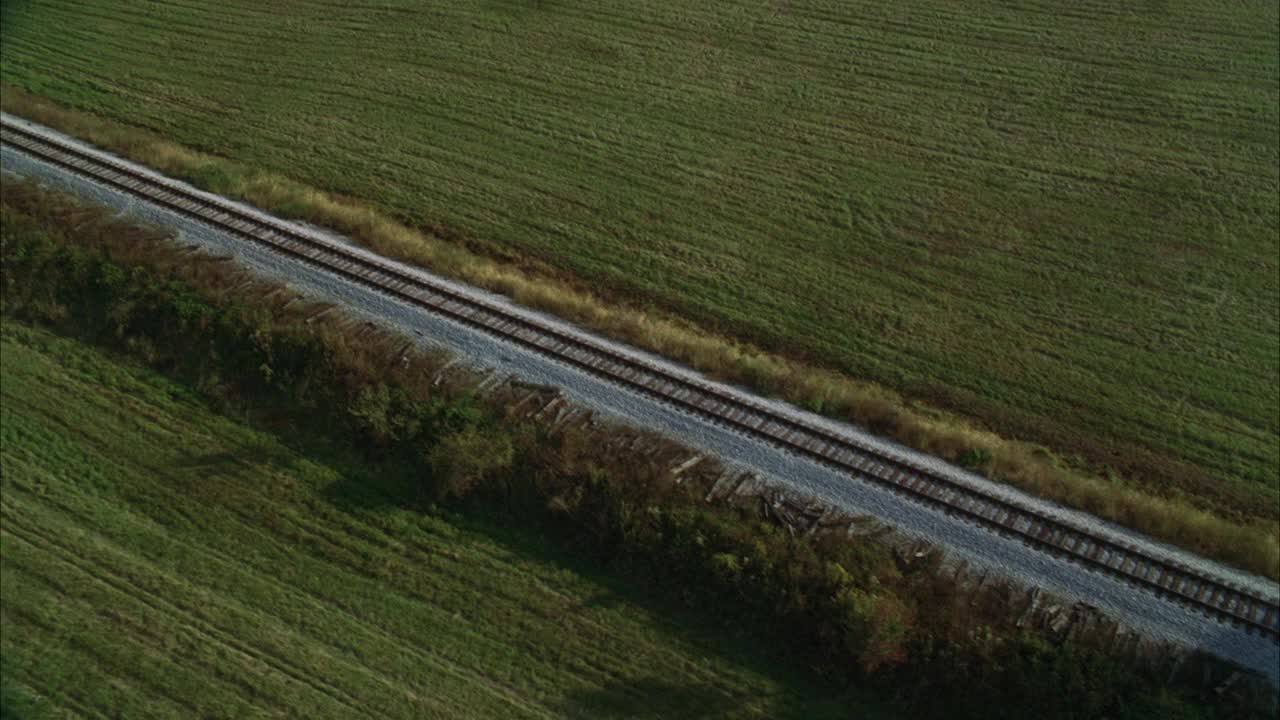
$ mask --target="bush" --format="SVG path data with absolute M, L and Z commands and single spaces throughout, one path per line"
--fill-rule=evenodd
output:
M 976 469 L 985 465 L 991 461 L 991 453 L 984 448 L 970 447 L 958 456 L 957 463 L 964 467 L 971 469 Z
M 487 478 L 510 468 L 514 457 L 514 449 L 509 435 L 497 429 L 481 429 L 473 424 L 462 429 L 449 433 L 437 442 L 427 451 L 426 456 L 431 475 L 431 487 L 437 500 L 444 501 L 459 500 L 469 496 L 478 485 Z

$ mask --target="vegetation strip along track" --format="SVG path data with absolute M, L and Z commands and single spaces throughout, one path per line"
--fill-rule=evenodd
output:
M 1171 600 L 1204 612 L 1207 616 L 1246 628 L 1280 642 L 1280 606 L 1233 584 L 1092 533 L 1031 509 L 957 482 L 903 458 L 896 457 L 808 423 L 523 316 L 289 227 L 248 213 L 227 202 L 218 201 L 36 133 L 6 119 L 1 124 L 3 142 L 63 168 L 127 192 L 233 234 L 430 311 L 441 314 L 734 429 L 997 532 L 1019 538 L 1032 547 L 1112 575 Z

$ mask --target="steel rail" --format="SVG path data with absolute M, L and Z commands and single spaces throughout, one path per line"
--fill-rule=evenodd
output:
M 1034 548 L 1124 580 L 1167 599 L 1195 609 L 1209 617 L 1267 636 L 1280 644 L 1280 605 L 1228 582 L 1076 526 L 1040 511 L 950 478 L 903 458 L 650 362 L 529 317 L 303 231 L 280 220 L 259 216 L 231 203 L 195 193 L 191 189 L 26 128 L 5 118 L 0 124 L 0 140 L 42 160 L 120 190 L 403 301 L 483 331 L 759 439 L 1006 536 L 1014 537 Z

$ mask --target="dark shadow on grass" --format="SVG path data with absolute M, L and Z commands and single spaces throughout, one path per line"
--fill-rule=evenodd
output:
M 341 438 L 297 429 L 282 430 L 249 420 L 245 423 L 279 442 L 251 442 L 232 452 L 192 455 L 179 462 L 195 496 L 216 491 L 218 477 L 244 472 L 250 466 L 269 465 L 286 474 L 303 458 L 331 469 L 340 478 L 320 490 L 321 497 L 342 512 L 356 516 L 405 509 L 434 516 L 449 523 L 461 533 L 481 536 L 524 560 L 571 572 L 597 585 L 594 593 L 564 611 L 570 613 L 609 613 L 629 605 L 647 617 L 652 632 L 679 639 L 691 658 L 726 658 L 741 671 L 769 679 L 775 684 L 769 698 L 752 698 L 754 714 L 747 712 L 742 700 L 693 680 L 686 684 L 679 668 L 671 668 L 671 677 L 616 680 L 604 686 L 580 690 L 558 700 L 557 710 L 572 718 L 694 718 L 760 716 L 761 710 L 770 718 L 847 718 L 850 708 L 868 709 L 862 716 L 883 717 L 884 702 L 858 689 L 841 687 L 818 676 L 780 648 L 771 646 L 756 628 L 742 628 L 725 622 L 724 613 L 716 607 L 691 607 L 679 601 L 677 590 L 650 586 L 592 560 L 589 550 L 561 546 L 525 513 L 507 512 L 481 504 L 458 508 L 433 506 L 420 490 L 427 469 L 410 459 L 371 448 L 357 448 Z
M 478 506 L 466 508 L 434 507 L 419 499 L 413 480 L 398 468 L 399 478 L 372 477 L 361 467 L 324 489 L 324 497 L 345 512 L 357 514 L 392 507 L 414 509 L 444 519 L 461 532 L 484 536 L 522 559 L 572 572 L 596 585 L 598 590 L 565 611 L 575 613 L 609 612 L 629 605 L 648 615 L 654 632 L 679 638 L 691 656 L 727 658 L 742 671 L 772 679 L 777 694 L 768 699 L 754 698 L 755 713 L 747 712 L 742 700 L 731 697 L 714 687 L 681 683 L 680 668 L 671 668 L 672 677 L 622 680 L 600 687 L 578 691 L 561 700 L 555 709 L 572 718 L 665 718 L 762 717 L 801 720 L 848 717 L 851 708 L 866 709 L 862 717 L 885 717 L 886 703 L 857 688 L 843 687 L 824 679 L 760 635 L 759 629 L 726 624 L 721 608 L 688 606 L 677 599 L 678 592 L 642 583 L 609 569 L 590 558 L 590 551 L 565 548 L 526 517 Z
M 307 436 L 286 436 L 250 421 L 246 423 L 259 431 L 275 435 L 281 442 L 247 443 L 235 450 L 210 453 L 189 453 L 175 461 L 171 467 L 174 480 L 185 485 L 196 495 L 218 488 L 220 478 L 255 475 L 265 468 L 268 472 L 288 474 L 297 471 L 300 456 L 326 466 L 343 478 L 323 488 L 320 493 L 325 500 L 346 513 L 356 514 L 394 508 L 413 507 L 426 511 L 428 506 L 417 501 L 415 472 L 408 472 L 404 460 L 380 457 L 376 452 L 360 452 Z
M 394 508 L 407 508 L 427 511 L 427 504 L 419 491 L 419 478 L 415 477 L 416 473 L 407 471 L 403 463 L 379 457 L 375 454 L 369 454 L 363 463 L 355 462 L 348 456 L 344 456 L 341 463 L 326 463 L 340 471 L 342 479 L 331 484 L 322 490 L 323 497 L 339 509 L 348 513 L 356 513 Z M 302 450 L 311 458 L 322 449 L 319 445 Z
M 581 603 L 581 607 L 588 609 L 612 609 L 624 605 L 626 600 L 617 594 L 608 590 L 604 590 L 595 593 Z
M 610 684 L 600 688 L 575 691 L 555 708 L 566 717 L 602 720 L 628 720 L 681 718 L 687 720 L 700 720 L 708 718 L 739 716 L 734 710 L 740 708 L 741 703 L 717 689 L 703 685 L 684 685 L 672 679 L 652 677 Z

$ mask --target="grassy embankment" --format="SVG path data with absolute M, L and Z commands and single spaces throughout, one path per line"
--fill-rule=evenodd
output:
M 561 551 L 611 569 L 624 602 L 627 590 L 689 608 L 705 626 L 755 640 L 775 657 L 797 662 L 829 678 L 879 688 L 915 717 L 1016 717 L 1033 702 L 1045 718 L 1104 714 L 1120 718 L 1184 712 L 1212 718 L 1166 689 L 1167 671 L 1087 633 L 1068 640 L 1014 622 L 1023 612 L 1005 588 L 994 584 L 978 595 L 962 592 L 930 563 L 896 564 L 881 544 L 840 534 L 794 537 L 755 512 L 708 505 L 701 499 L 718 473 L 712 460 L 677 485 L 663 468 L 689 452 L 656 437 L 637 449 L 635 431 L 582 425 L 554 430 L 514 419 L 499 396 L 477 403 L 467 389 L 476 377 L 457 369 L 438 375 L 448 358 L 403 353 L 404 340 L 366 333 L 337 314 L 321 315 L 275 286 L 249 283 L 234 266 L 182 252 L 151 231 L 22 185 L 5 184 L 0 215 L 4 260 L 2 264 L 5 318 L 27 317 L 141 359 L 198 389 L 198 396 L 271 431 L 295 456 L 356 466 L 355 489 L 330 484 L 326 499 L 352 515 L 342 527 L 366 541 L 399 550 L 414 541 L 413 528 L 388 539 L 361 526 L 364 511 L 394 509 L 392 526 L 415 520 L 399 510 L 442 496 L 506 528 L 502 539 L 546 547 L 519 527 L 547 534 Z M 641 693 L 667 693 L 652 709 L 686 713 L 718 708 L 737 716 L 756 708 L 645 682 Z M 292 540 L 335 553 L 331 535 L 275 515 L 275 495 L 265 492 L 266 504 L 252 498 L 252 515 Z M 276 471 L 270 482 L 288 481 L 272 442 L 199 459 L 191 468 L 257 468 L 259 457 Z M 180 516 L 198 521 L 224 490 L 173 485 L 170 477 L 154 493 Z M 374 579 L 403 570 L 367 548 L 368 572 Z M 79 418 L 54 425 L 77 436 L 106 427 Z M 829 687 L 799 707 L 802 714 L 832 707 Z M 612 690 L 593 712 L 631 712 Z M 1234 695 L 1220 712 L 1239 715 L 1255 701 Z M 46 420 L 63 404 L 46 395 L 40 403 Z M 416 525 L 428 530 L 457 517 L 430 511 L 435 520 Z M 44 437 L 34 454 L 57 444 Z M 191 508 L 169 506 L 190 495 Z M 166 429 L 169 446 L 182 447 Z
M 1277 20 L 1274 2 L 1208 6 L 1182 1 L 1120 11 L 1105 3 L 1066 6 L 926 3 L 907 14 L 881 3 L 693 4 L 668 1 L 637 6 L 496 3 L 344 9 L 303 3 L 277 15 L 250 3 L 156 8 L 135 3 L 6 5 L 1 55 L 6 106 L 262 206 L 340 227 L 381 250 L 417 260 L 716 372 L 858 421 L 919 447 L 978 464 L 993 476 L 1265 574 L 1276 576 L 1280 393 L 1277 357 Z M 15 87 L 155 133 L 158 137 L 48 108 Z M 336 200 L 307 186 L 369 202 Z

